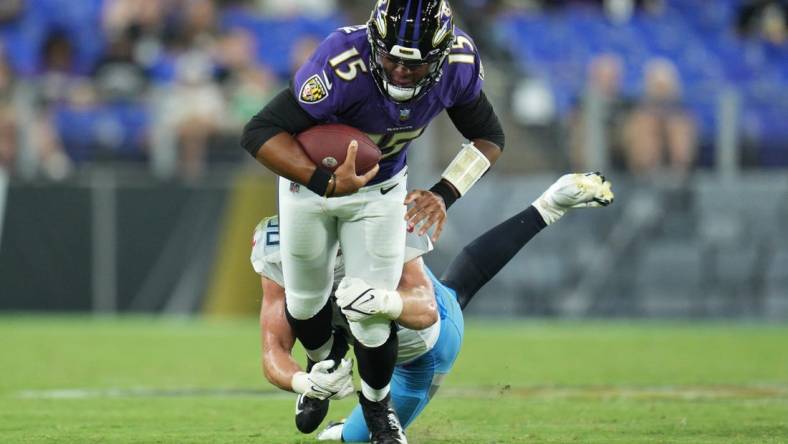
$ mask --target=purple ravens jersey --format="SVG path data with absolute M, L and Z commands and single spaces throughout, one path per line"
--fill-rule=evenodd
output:
M 322 123 L 340 123 L 354 127 L 366 133 L 380 147 L 383 154 L 380 164 L 380 170 L 370 184 L 380 183 L 392 177 L 406 165 L 408 143 L 422 134 L 429 122 L 445 109 L 470 103 L 479 97 L 483 82 L 484 74 L 482 65 L 474 43 L 468 35 L 455 27 L 455 42 L 445 62 L 440 80 L 418 99 L 410 102 L 398 103 L 384 95 L 378 88 L 369 70 L 370 52 L 366 26 L 353 26 L 339 29 L 328 36 L 319 46 L 311 57 L 295 74 L 293 89 L 302 108 L 316 120 Z

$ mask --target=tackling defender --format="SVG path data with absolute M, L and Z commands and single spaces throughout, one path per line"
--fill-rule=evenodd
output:
M 418 227 L 421 235 L 434 226 L 433 241 L 438 238 L 446 220 L 446 209 L 469 189 L 499 157 L 505 142 L 501 125 L 482 89 L 484 73 L 473 39 L 455 26 L 448 0 L 378 0 L 366 25 L 345 27 L 329 35 L 294 76 L 292 87 L 280 93 L 245 126 L 242 145 L 263 165 L 279 175 L 279 209 L 281 221 L 281 256 L 288 323 L 311 359 L 318 362 L 333 356 L 330 297 L 335 258 L 340 244 L 347 274 L 364 280 L 374 287 L 394 291 L 402 270 L 406 228 Z M 361 379 L 361 402 L 376 441 L 391 443 L 407 442 L 395 415 L 389 407 L 389 385 L 396 359 L 397 343 L 394 324 L 383 317 L 349 321 Z M 366 132 L 383 151 L 379 165 L 362 177 L 355 174 L 356 143 L 351 142 L 346 161 L 332 174 L 315 167 L 292 136 L 320 123 L 344 123 Z M 468 141 L 431 190 L 413 190 L 406 194 L 406 154 L 410 141 L 421 135 L 430 121 L 445 109 L 457 128 Z
M 463 318 L 461 313 L 479 289 L 491 279 L 535 235 L 547 225 L 554 223 L 570 208 L 606 206 L 614 199 L 609 183 L 597 173 L 564 175 L 524 211 L 493 228 L 465 247 L 439 281 L 419 258 L 432 248 L 425 236 L 408 235 L 406 261 L 397 292 L 372 288 L 360 279 L 344 277 L 341 259 L 335 271 L 337 286 L 333 315 L 338 347 L 334 356 L 342 356 L 347 350 L 346 342 L 341 339 L 347 328 L 343 316 L 352 319 L 379 317 L 395 320 L 399 326 L 399 355 L 392 382 L 392 401 L 403 425 L 407 427 L 425 407 L 452 366 L 459 352 L 463 333 Z M 298 429 L 307 434 L 316 429 L 327 413 L 329 399 L 338 399 L 352 392 L 351 362 L 342 359 L 336 371 L 330 373 L 334 361 L 308 362 L 307 372 L 302 371 L 291 355 L 295 336 L 284 318 L 284 299 L 278 243 L 278 224 L 275 217 L 264 220 L 255 231 L 251 260 L 255 271 L 261 274 L 264 294 L 260 315 L 264 374 L 269 381 L 281 388 L 299 393 L 296 408 L 296 422 Z M 317 438 L 322 440 L 367 441 L 370 437 L 361 408 L 357 407 L 346 421 L 329 425 Z M 391 311 L 390 299 L 401 299 L 402 310 Z

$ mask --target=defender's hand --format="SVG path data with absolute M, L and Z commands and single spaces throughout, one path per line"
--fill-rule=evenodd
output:
M 352 194 L 365 185 L 376 175 L 379 169 L 378 163 L 369 171 L 362 175 L 356 175 L 356 170 L 355 165 L 358 148 L 358 144 L 356 140 L 352 140 L 348 147 L 346 159 L 334 172 L 334 184 L 329 183 L 328 193 L 328 197 L 338 197 Z
M 373 288 L 360 278 L 346 277 L 339 284 L 335 293 L 337 305 L 349 321 L 358 322 L 377 316 L 392 320 L 397 319 L 401 314 L 403 305 L 402 300 L 398 292 L 390 290 L 383 290 Z
M 353 366 L 352 361 L 342 359 L 340 364 L 333 372 L 334 360 L 326 360 L 316 363 L 308 374 L 304 372 L 299 372 L 293 375 L 291 383 L 293 390 L 306 396 L 322 400 L 328 399 L 335 400 L 345 398 L 354 392 L 352 377 L 352 370 Z
M 431 239 L 436 243 L 443 229 L 447 216 L 446 207 L 442 198 L 438 195 L 432 192 L 424 190 L 413 190 L 408 193 L 404 201 L 405 205 L 413 204 L 408 210 L 405 216 L 408 230 L 412 231 L 418 226 L 420 226 L 418 234 L 423 236 L 431 227 L 436 226 Z
M 610 205 L 614 199 L 614 195 L 611 182 L 603 175 L 599 172 L 589 172 L 584 174 L 576 174 L 575 182 L 579 190 L 578 195 L 580 199 L 573 200 L 558 196 L 556 201 L 571 208 L 596 208 Z

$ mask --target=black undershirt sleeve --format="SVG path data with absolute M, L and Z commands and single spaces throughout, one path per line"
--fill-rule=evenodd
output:
M 455 126 L 463 136 L 469 140 L 477 139 L 484 139 L 496 144 L 502 150 L 504 149 L 505 139 L 504 133 L 499 120 L 492 106 L 482 90 L 478 99 L 468 104 L 447 109 L 448 114 Z
M 262 145 L 274 136 L 282 132 L 286 132 L 290 134 L 297 134 L 317 124 L 315 120 L 299 105 L 290 86 L 279 93 L 257 114 L 245 125 L 240 145 L 254 157 Z

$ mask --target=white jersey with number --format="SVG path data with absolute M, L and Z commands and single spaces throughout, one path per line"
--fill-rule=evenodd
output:
M 273 281 L 284 288 L 284 281 L 279 248 L 279 223 L 276 215 L 262 220 L 254 230 L 252 251 L 250 259 L 255 272 Z M 432 349 L 437 341 L 440 333 L 440 319 L 434 325 L 422 330 L 412 330 L 399 326 L 398 333 L 398 353 L 397 364 L 404 364 L 417 358 Z M 434 249 L 428 236 L 419 236 L 413 233 L 407 233 L 406 242 L 405 262 L 415 259 Z M 334 325 L 345 330 L 348 336 L 350 335 L 346 320 L 336 305 L 334 305 L 333 316 Z M 334 289 L 345 275 L 341 251 L 337 258 L 334 273 Z

